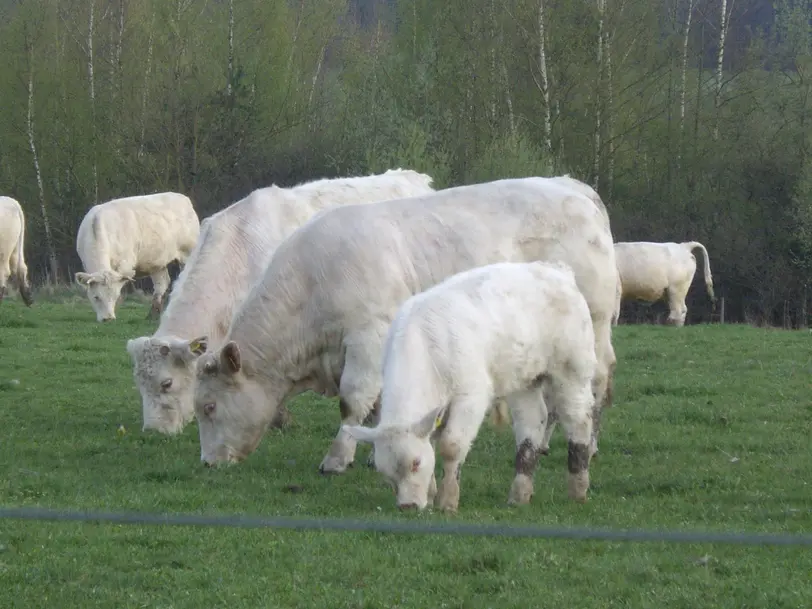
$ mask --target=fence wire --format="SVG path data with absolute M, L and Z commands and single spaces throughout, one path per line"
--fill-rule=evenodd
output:
M 0 521 L 6 519 L 109 524 L 259 528 L 285 530 L 335 532 L 358 532 L 392 534 L 464 535 L 478 537 L 493 537 L 643 542 L 713 543 L 755 545 L 812 546 L 812 535 L 774 534 L 761 534 L 738 532 L 631 530 L 521 526 L 513 524 L 479 524 L 444 522 L 393 521 L 246 516 L 240 515 L 207 515 L 189 514 L 83 511 L 75 511 L 30 507 L 0 508 Z

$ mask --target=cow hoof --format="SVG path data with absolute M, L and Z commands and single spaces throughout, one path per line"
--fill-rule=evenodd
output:
M 517 475 L 514 479 L 510 491 L 508 501 L 509 506 L 529 504 L 534 492 L 533 486 L 533 482 L 528 476 L 522 475 Z
M 338 463 L 336 459 L 328 457 L 319 465 L 319 473 L 323 475 L 337 475 L 345 473 L 347 469 L 355 467 L 353 461 L 345 465 Z
M 570 474 L 568 478 L 568 497 L 573 500 L 579 503 L 586 503 L 587 499 L 587 495 L 590 484 L 589 474 L 588 471 L 584 471 L 574 474 Z
M 549 456 L 549 448 L 544 448 L 539 451 L 540 455 L 547 456 Z

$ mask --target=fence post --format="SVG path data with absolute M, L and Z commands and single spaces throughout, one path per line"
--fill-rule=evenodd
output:
M 719 300 L 719 323 L 724 325 L 725 321 L 725 299 L 726 298 L 722 297 Z

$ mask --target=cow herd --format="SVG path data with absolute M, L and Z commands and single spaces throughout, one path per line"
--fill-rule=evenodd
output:
M 570 176 L 519 178 L 434 190 L 431 176 L 399 168 L 378 175 L 313 181 L 290 188 L 265 187 L 200 222 L 188 196 L 167 193 L 118 199 L 92 207 L 80 224 L 76 247 L 85 269 L 74 277 L 85 289 L 99 321 L 113 320 L 123 286 L 137 277 L 151 275 L 155 287 L 151 311 L 161 317 L 155 334 L 126 341 L 142 403 L 144 429 L 175 435 L 196 417 L 202 461 L 208 465 L 241 462 L 257 448 L 267 429 L 288 422 L 287 399 L 306 390 L 339 397 L 341 425 L 318 469 L 323 473 L 342 473 L 354 462 L 357 442 L 373 444 L 370 462 L 393 485 L 399 507 L 458 509 L 460 469 L 489 410 L 497 422 L 511 415 L 516 444 L 515 475 L 508 502 L 529 503 L 538 456 L 547 453 L 551 433 L 559 420 L 568 440 L 569 497 L 584 502 L 589 486 L 589 462 L 597 451 L 602 410 L 612 404 L 612 380 L 616 363 L 611 337 L 624 298 L 657 300 L 668 294 L 671 322 L 680 327 L 686 316 L 685 297 L 697 268 L 692 249 L 702 248 L 707 293 L 714 298 L 707 252 L 700 243 L 614 243 L 606 208 L 595 190 Z M 16 200 L 0 197 L 0 299 L 9 277 L 15 280 L 27 305 L 32 302 L 23 254 L 24 216 Z M 165 307 L 171 261 L 180 262 L 182 269 Z M 443 458 L 443 477 L 435 480 L 435 452 Z

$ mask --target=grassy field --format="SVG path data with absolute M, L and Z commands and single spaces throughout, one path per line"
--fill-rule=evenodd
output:
M 399 514 L 388 486 L 365 464 L 368 447 L 360 448 L 355 468 L 342 477 L 321 477 L 316 470 L 338 425 L 337 404 L 307 393 L 290 407 L 296 421 L 287 431 L 269 433 L 253 456 L 237 467 L 209 471 L 200 464 L 196 424 L 174 440 L 140 432 L 141 407 L 124 347 L 126 339 L 152 332 L 144 304 L 128 300 L 114 323 L 97 324 L 87 301 L 67 297 L 58 302 L 40 300 L 30 311 L 13 301 L 0 304 L 0 505 L 84 509 L 366 518 L 604 527 L 800 533 L 812 530 L 812 454 L 810 439 L 810 334 L 730 326 L 657 327 L 619 326 L 614 334 L 618 359 L 614 408 L 605 413 L 600 455 L 593 462 L 590 501 L 581 506 L 566 499 L 566 446 L 559 430 L 536 476 L 536 494 L 530 506 L 508 509 L 506 500 L 513 473 L 513 442 L 510 430 L 484 427 L 463 470 L 460 512 L 455 518 L 436 513 Z M 117 608 L 283 607 L 448 608 L 571 607 L 576 608 L 812 608 L 812 550 L 801 548 L 692 544 L 571 542 L 462 537 L 43 523 L 0 520 L 0 607 Z M 300 493 L 285 492 L 288 485 L 299 485 Z

